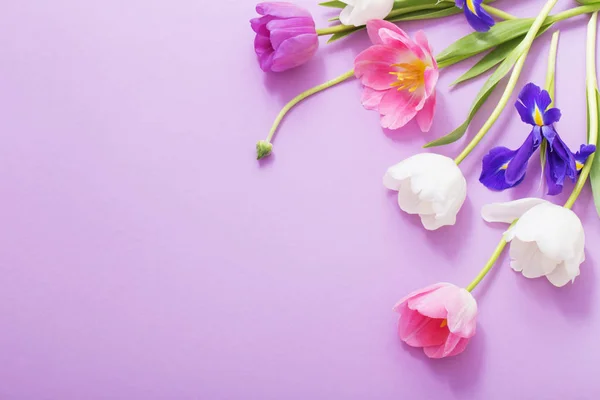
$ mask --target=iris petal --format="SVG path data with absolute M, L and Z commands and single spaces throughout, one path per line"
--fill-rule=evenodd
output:
M 576 161 L 576 168 L 579 173 L 581 169 L 587 160 L 590 155 L 595 152 L 596 148 L 596 146 L 592 145 L 588 145 L 582 144 L 579 151 L 574 154 L 573 155 Z
M 555 133 L 553 146 L 547 146 L 546 155 L 545 176 L 549 195 L 556 195 L 562 192 L 565 178 L 568 177 L 575 181 L 577 174 L 576 161 L 574 155 L 556 132 Z
M 543 119 L 544 125 L 551 125 L 559 121 L 561 117 L 561 111 L 557 108 L 552 108 L 543 112 Z
M 518 99 L 525 107 L 529 111 L 529 115 L 533 115 L 536 103 L 536 99 L 540 96 L 541 91 L 540 87 L 532 83 L 527 83 L 523 88 L 519 94 Z
M 468 22 L 472 28 L 479 32 L 486 32 L 496 23 L 493 19 L 481 6 L 482 0 L 465 0 L 467 1 L 462 1 L 463 7 L 465 16 Z
M 524 177 L 529 160 L 534 152 L 540 146 L 540 141 L 536 139 L 535 128 L 527 137 L 524 142 L 517 151 L 513 159 L 509 164 L 506 170 L 506 179 L 507 183 L 516 185 Z
M 553 126 L 542 126 L 541 129 L 541 134 L 548 142 L 550 149 L 552 149 L 554 141 L 554 139 L 559 135 L 556 131 Z
M 524 178 L 524 174 L 518 182 L 508 183 L 505 178 L 507 167 L 514 158 L 517 152 L 504 147 L 495 147 L 482 159 L 482 171 L 479 179 L 482 184 L 491 190 L 500 191 L 513 187 L 520 183 Z

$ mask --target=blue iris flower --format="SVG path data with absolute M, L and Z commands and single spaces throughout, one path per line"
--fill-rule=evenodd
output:
M 544 173 L 549 195 L 555 195 L 561 193 L 564 182 L 567 177 L 575 181 L 586 160 L 596 149 L 594 145 L 582 145 L 577 153 L 573 153 L 563 141 L 555 129 L 553 124 L 560 120 L 561 113 L 558 108 L 548 108 L 552 102 L 549 93 L 532 83 L 528 83 L 521 91 L 515 106 L 523 122 L 533 126 L 532 130 L 523 143 L 517 150 L 512 150 L 505 147 L 495 147 L 483 158 L 480 182 L 490 189 L 501 191 L 515 186 L 523 181 L 529 159 L 545 140 L 545 158 Z
M 495 23 L 492 17 L 482 8 L 482 4 L 483 0 L 456 0 L 456 6 L 464 10 L 465 17 L 472 28 L 479 32 L 487 32 Z

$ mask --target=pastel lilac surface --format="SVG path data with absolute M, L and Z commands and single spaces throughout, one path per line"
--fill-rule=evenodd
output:
M 478 212 L 484 204 L 543 194 L 533 178 L 510 191 L 492 192 L 478 183 L 482 156 L 495 145 L 517 148 L 523 141 L 523 123 L 508 108 L 472 156 L 461 164 L 469 192 L 455 226 L 425 232 L 417 215 L 406 215 L 397 206 L 397 194 L 382 187 L 381 179 L 387 168 L 422 150 L 421 146 L 462 123 L 483 79 L 449 90 L 449 85 L 475 60 L 440 72 L 436 113 L 430 132 L 423 135 L 414 121 L 397 133 L 381 129 L 378 114 L 362 109 L 359 81 L 349 81 L 305 101 L 289 113 L 274 140 L 274 154 L 262 164 L 255 160 L 255 141 L 263 139 L 280 108 L 298 93 L 350 70 L 355 56 L 371 44 L 364 32 L 322 47 L 306 65 L 280 74 L 265 74 L 257 65 L 249 19 L 255 17 L 255 1 L 224 0 L 216 2 L 150 0 L 58 1 L 4 1 L 0 18 L 0 198 L 0 327 L 0 398 L 11 400 L 152 400 L 461 399 L 597 399 L 600 387 L 596 372 L 600 326 L 599 222 L 587 187 L 574 207 L 585 228 L 587 251 L 576 282 L 557 289 L 544 279 L 529 280 L 511 270 L 506 250 L 497 267 L 473 292 L 478 304 L 477 333 L 460 356 L 439 360 L 428 360 L 422 350 L 405 345 L 397 336 L 397 314 L 390 309 L 404 294 L 440 281 L 467 286 L 487 260 L 507 226 L 482 222 Z M 563 111 L 561 137 L 575 151 L 586 137 L 584 67 L 586 17 L 556 25 L 561 29 L 557 75 L 557 106 Z M 435 54 L 471 29 L 461 15 L 440 20 L 402 24 L 411 38 L 419 28 L 425 30 Z M 519 85 L 544 81 L 549 33 L 535 43 Z M 507 1 L 493 3 L 516 16 L 535 16 L 545 0 Z M 297 2 L 311 12 L 320 28 L 331 15 L 310 1 Z M 472 136 L 498 101 L 498 93 L 482 109 L 466 136 Z M 463 141 L 438 150 L 449 156 L 457 155 Z M 559 204 L 573 186 L 566 182 L 563 194 L 549 199 Z M 532 163 L 528 175 L 540 176 L 539 163 Z M 562 0 L 554 12 L 576 4 Z

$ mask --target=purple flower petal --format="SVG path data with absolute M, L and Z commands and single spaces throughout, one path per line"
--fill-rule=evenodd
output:
M 545 176 L 549 195 L 555 195 L 562 192 L 564 182 L 566 177 L 568 177 L 575 181 L 577 174 L 576 161 L 573 154 L 562 140 L 558 134 L 555 134 L 553 146 L 547 146 L 546 151 L 546 157 Z
M 501 191 L 517 185 L 525 178 L 525 173 L 517 182 L 509 183 L 506 180 L 505 174 L 508 166 L 515 156 L 518 151 L 511 150 L 505 147 L 495 147 L 482 159 L 482 171 L 479 180 L 483 185 L 492 190 Z
M 576 168 L 579 173 L 590 155 L 596 151 L 596 146 L 594 145 L 587 145 L 583 144 L 580 146 L 580 150 L 573 155 L 576 161 Z
M 527 136 L 524 142 L 516 152 L 512 161 L 508 165 L 506 169 L 505 177 L 508 184 L 517 184 L 524 177 L 529 160 L 534 152 L 539 146 L 541 142 L 536 138 L 535 129 Z
M 543 112 L 543 119 L 544 125 L 551 125 L 559 121 L 561 117 L 561 111 L 557 108 L 552 108 Z
M 464 13 L 467 20 L 473 29 L 479 32 L 486 32 L 496 23 L 493 19 L 481 6 L 482 0 L 465 0 L 463 6 Z

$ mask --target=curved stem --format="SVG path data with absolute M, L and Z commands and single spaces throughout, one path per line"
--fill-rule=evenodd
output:
M 558 42 L 560 31 L 555 31 L 552 36 L 550 49 L 548 57 L 548 61 L 545 88 L 549 94 L 552 102 L 548 107 L 552 107 L 554 102 L 555 88 L 556 63 L 557 57 Z
M 517 48 L 522 47 L 522 52 L 517 60 L 505 89 L 500 100 L 490 116 L 480 130 L 462 152 L 456 157 L 455 162 L 458 165 L 464 160 L 483 138 L 487 133 L 491 127 L 496 121 L 506 105 L 516 85 L 528 54 L 530 48 L 539 30 L 544 23 L 549 13 L 558 0 L 548 0 L 538 16 L 534 21 L 528 32 L 523 40 Z
M 507 243 L 503 237 L 484 267 L 476 277 L 465 289 L 470 292 L 476 287 L 492 268 L 504 249 Z
M 596 58 L 596 44 L 597 22 L 597 16 L 598 12 L 594 12 L 588 25 L 587 33 L 586 56 L 586 87 L 588 106 L 589 121 L 588 132 L 588 144 L 597 145 L 598 131 L 598 114 L 597 93 Z M 592 153 L 587 159 L 578 179 L 576 185 L 564 206 L 566 208 L 570 209 L 580 194 L 585 184 L 590 172 L 595 153 Z
M 496 8 L 483 3 L 480 6 L 490 14 L 497 17 L 505 20 L 509 20 L 518 19 L 518 17 L 514 16 L 513 15 Z
M 459 155 L 454 160 L 457 165 L 461 163 L 479 143 L 487 133 L 492 126 L 496 121 L 508 102 L 516 85 L 525 62 L 527 56 L 527 52 L 524 52 L 518 59 L 513 69 L 508 83 L 502 96 L 497 105 L 488 119 L 477 134 Z
M 359 28 L 356 27 L 351 25 L 343 25 L 339 24 L 341 25 L 335 25 L 330 27 L 318 29 L 316 29 L 316 32 L 318 36 L 330 35 L 333 34 L 338 33 L 355 30 Z
M 326 89 L 342 82 L 354 76 L 354 70 L 350 70 L 336 78 L 324 83 L 314 87 L 298 95 L 285 105 L 277 116 L 273 124 L 266 140 L 266 142 L 270 142 L 272 139 L 280 123 L 288 111 L 292 108 L 298 103 L 310 96 Z
M 548 23 L 553 23 L 565 20 L 583 14 L 595 12 L 600 10 L 600 3 L 597 4 L 575 7 L 556 14 L 547 18 L 545 22 Z

